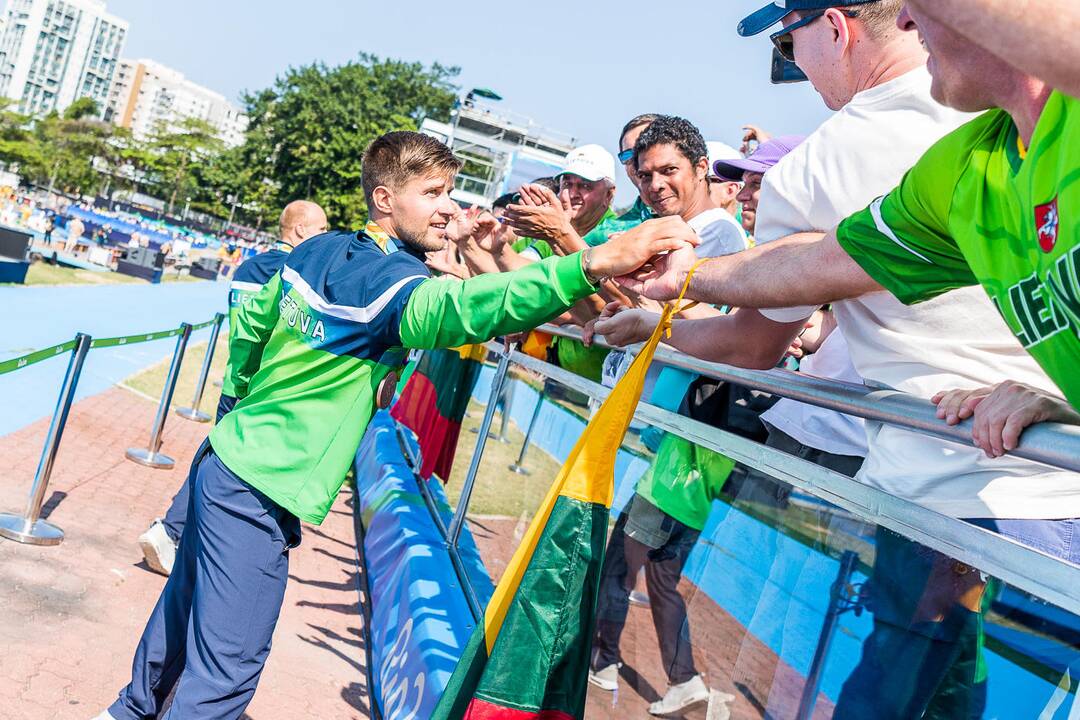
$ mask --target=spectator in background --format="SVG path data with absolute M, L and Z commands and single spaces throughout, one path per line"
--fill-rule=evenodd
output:
M 708 178 L 710 185 L 710 194 L 715 204 L 726 211 L 741 228 L 738 195 L 742 186 L 741 179 L 731 180 L 717 176 L 713 169 L 716 163 L 726 160 L 739 160 L 743 158 L 742 154 L 727 144 L 717 141 L 707 141 L 706 145 L 708 149 Z
M 77 249 L 79 243 L 85 230 L 85 226 L 81 219 L 76 216 L 67 223 L 67 240 L 65 241 L 64 250 L 67 253 L 74 253 Z
M 55 228 L 55 217 L 53 213 L 46 211 L 46 216 L 44 228 L 44 243 L 51 246 L 53 232 Z
M 656 216 L 679 216 L 702 238 L 697 251 L 701 258 L 724 255 L 747 249 L 747 237 L 740 225 L 728 211 L 717 205 L 711 193 L 710 171 L 707 146 L 698 129 L 684 118 L 664 116 L 658 118 L 641 133 L 634 147 L 637 176 L 642 197 Z
M 786 136 L 756 144 L 745 160 L 739 158 L 733 161 L 718 160 L 713 163 L 714 172 L 723 179 L 730 180 L 740 179 L 742 184 L 736 199 L 741 203 L 742 227 L 750 234 L 754 234 L 757 210 L 764 173 L 796 146 L 806 139 L 802 136 Z
M 546 189 L 538 190 L 533 186 L 522 187 L 521 202 L 508 207 L 505 218 L 520 235 L 537 238 L 531 247 L 535 259 L 541 259 L 556 254 L 569 254 L 587 247 L 582 238 L 586 236 L 604 220 L 616 218 L 610 207 L 615 195 L 615 161 L 609 152 L 599 145 L 585 145 L 571 151 L 566 157 L 564 171 L 556 177 L 559 187 L 557 197 Z
M 627 230 L 654 216 L 641 197 L 634 155 L 634 145 L 642 132 L 661 115 L 651 113 L 636 116 L 626 123 L 620 135 L 618 159 L 638 194 L 630 208 L 617 217 L 605 219 L 582 239 L 588 245 L 597 245 L 606 241 L 611 234 Z

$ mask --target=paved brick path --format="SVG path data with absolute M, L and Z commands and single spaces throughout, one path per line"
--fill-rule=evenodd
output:
M 115 388 L 77 403 L 71 414 L 47 499 L 48 518 L 65 530 L 66 539 L 59 547 L 41 548 L 0 540 L 0 718 L 74 720 L 94 717 L 111 702 L 129 676 L 134 647 L 165 579 L 145 569 L 136 539 L 154 517 L 162 514 L 186 473 L 191 458 L 209 428 L 171 416 L 168 422 L 163 450 L 178 461 L 173 471 L 147 469 L 123 459 L 125 448 L 146 443 L 155 405 L 125 390 Z M 270 659 L 247 715 L 254 720 L 283 718 L 368 718 L 360 617 L 358 612 L 351 512 L 344 494 L 322 527 L 305 526 L 303 544 L 291 554 L 290 580 Z M 0 438 L 0 511 L 21 511 L 35 470 L 47 420 Z

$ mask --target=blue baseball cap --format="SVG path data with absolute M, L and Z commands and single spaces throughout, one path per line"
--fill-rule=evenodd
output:
M 878 0 L 776 0 L 741 20 L 736 30 L 740 36 L 747 37 L 759 34 L 778 22 L 791 12 L 803 10 L 817 10 L 835 7 L 839 8 L 867 4 Z

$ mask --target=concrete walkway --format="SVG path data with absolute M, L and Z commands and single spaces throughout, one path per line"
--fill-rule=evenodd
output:
M 60 450 L 45 509 L 49 520 L 64 529 L 67 539 L 57 547 L 31 547 L 0 539 L 0 718 L 78 720 L 92 718 L 111 703 L 128 678 L 135 644 L 166 579 L 146 569 L 136 539 L 154 517 L 161 515 L 186 474 L 190 460 L 209 428 L 171 417 L 162 450 L 178 460 L 174 471 L 152 470 L 124 460 L 124 448 L 143 442 L 156 406 L 125 390 L 115 387 L 75 405 Z M 253 720 L 288 718 L 368 718 L 361 617 L 358 612 L 357 572 L 349 495 L 344 494 L 321 527 L 304 526 L 303 542 L 290 558 L 290 580 L 269 661 L 246 717 Z M 0 510 L 20 512 L 23 508 L 47 424 L 44 419 L 0 439 Z

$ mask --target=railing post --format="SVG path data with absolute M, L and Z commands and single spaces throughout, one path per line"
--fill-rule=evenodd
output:
M 453 518 L 448 529 L 448 540 L 451 546 L 456 548 L 462 529 L 482 455 L 489 435 L 496 404 L 501 393 L 503 384 L 506 380 L 513 348 L 506 349 L 500 357 L 496 370 L 492 379 L 492 385 L 487 406 L 479 430 L 477 441 Z
M 546 381 L 540 392 L 526 433 L 525 438 L 517 459 L 509 468 L 514 473 L 527 476 L 532 473 L 523 465 L 526 454 L 531 442 L 531 438 L 543 406 L 546 396 L 546 390 L 547 386 Z
M 192 326 L 186 322 L 181 324 L 176 346 L 169 370 L 165 381 L 161 399 L 151 430 L 151 435 L 148 448 L 129 448 L 126 452 L 127 459 L 142 465 L 158 469 L 170 469 L 176 464 L 173 459 L 159 452 L 162 442 L 162 434 L 184 354 L 191 331 Z
M 812 661 L 806 679 L 797 712 L 796 720 L 809 720 L 813 714 L 820 688 L 821 678 L 839 617 L 854 607 L 845 594 L 845 589 L 855 568 L 858 556 L 854 551 L 847 550 L 842 554 L 838 575 L 830 590 L 830 601 Z
M 64 533 L 60 528 L 40 518 L 41 508 L 54 465 L 61 439 L 91 340 L 89 335 L 78 333 L 75 339 L 75 345 L 61 387 L 56 408 L 49 427 L 25 511 L 22 516 L 6 513 L 0 514 L 0 536 L 22 543 L 38 545 L 56 545 L 63 541 Z
M 222 323 L 225 316 L 221 313 L 216 313 L 209 338 L 209 343 L 196 385 L 194 397 L 191 407 L 177 408 L 174 412 L 181 417 L 196 422 L 205 423 L 210 421 L 212 417 L 199 409 L 210 370 Z

